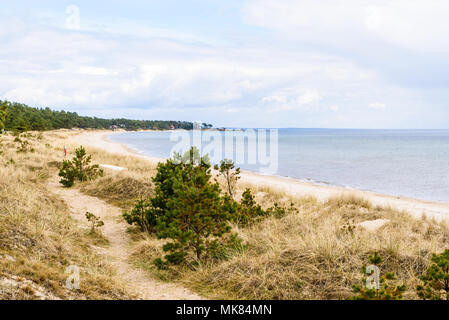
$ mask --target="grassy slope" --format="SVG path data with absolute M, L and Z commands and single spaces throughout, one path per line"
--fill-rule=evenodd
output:
M 120 299 L 128 297 L 119 281 L 105 261 L 93 251 L 92 246 L 101 243 L 100 239 L 88 235 L 87 231 L 70 217 L 69 210 L 64 203 L 47 190 L 47 182 L 57 174 L 57 166 L 61 159 L 66 133 L 61 131 L 46 133 L 41 136 L 33 132 L 20 140 L 29 142 L 25 152 L 17 152 L 22 143 L 13 141 L 15 138 L 9 135 L 0 135 L 0 283 L 0 299 L 27 299 L 46 298 L 77 299 Z M 64 288 L 68 275 L 64 272 L 69 265 L 77 265 L 81 270 L 81 287 L 79 291 L 71 291 Z
M 380 267 L 382 272 L 394 271 L 407 287 L 406 298 L 413 299 L 417 298 L 414 292 L 419 276 L 427 266 L 432 252 L 439 252 L 449 246 L 449 225 L 428 219 L 415 219 L 406 213 L 387 208 L 374 207 L 364 200 L 350 197 L 332 199 L 325 203 L 318 202 L 312 198 L 290 198 L 266 188 L 250 186 L 257 196 L 257 200 L 265 206 L 271 205 L 276 201 L 286 205 L 292 200 L 299 210 L 280 219 L 270 218 L 249 228 L 234 229 L 247 244 L 247 249 L 237 252 L 227 261 L 215 264 L 202 266 L 197 270 L 178 269 L 169 273 L 156 271 L 152 264 L 153 259 L 160 256 L 162 241 L 138 233 L 135 237 L 135 262 L 145 268 L 152 274 L 166 280 L 178 281 L 209 298 L 264 299 L 345 299 L 352 295 L 351 286 L 361 282 L 361 266 L 368 263 L 368 256 L 378 250 L 384 259 Z M 133 200 L 151 192 L 149 182 L 155 168 L 138 159 L 120 158 L 103 153 L 103 163 L 114 164 L 131 169 L 120 173 L 109 172 L 107 177 L 84 186 L 83 191 L 117 203 L 116 192 L 120 192 L 119 201 L 123 208 L 128 209 Z M 387 218 L 390 222 L 374 233 L 358 228 L 352 229 L 358 222 Z M 241 192 L 248 185 L 239 185 Z

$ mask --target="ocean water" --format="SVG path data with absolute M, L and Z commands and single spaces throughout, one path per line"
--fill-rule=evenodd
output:
M 277 170 L 271 174 L 291 177 L 319 184 L 327 184 L 393 195 L 410 197 L 425 200 L 449 202 L 449 130 L 361 130 L 339 129 L 279 129 L 277 141 Z M 169 141 L 174 132 L 127 132 L 111 136 L 111 140 L 125 144 L 147 155 L 159 157 L 169 157 L 172 149 L 178 141 Z M 246 162 L 237 164 L 244 170 L 259 171 L 264 166 Z M 223 153 L 215 155 L 216 159 L 226 157 Z M 238 156 L 238 150 L 234 150 L 234 156 Z M 245 149 L 245 160 L 249 157 Z M 243 133 L 235 132 L 237 136 Z M 202 143 L 204 147 L 209 143 Z

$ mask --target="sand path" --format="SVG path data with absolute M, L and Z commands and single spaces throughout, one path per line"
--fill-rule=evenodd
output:
M 145 272 L 135 267 L 129 263 L 130 244 L 130 240 L 126 231 L 127 227 L 121 215 L 121 209 L 108 204 L 98 198 L 82 194 L 77 188 L 64 188 L 59 184 L 57 179 L 53 179 L 49 184 L 50 191 L 59 196 L 70 208 L 74 218 L 86 225 L 88 224 L 84 214 L 88 211 L 101 218 L 105 225 L 102 228 L 102 233 L 109 240 L 109 244 L 105 249 L 101 248 L 99 253 L 103 254 L 116 270 L 118 274 L 124 281 L 129 292 L 134 295 L 139 299 L 150 300 L 194 300 L 201 299 L 201 297 L 178 285 L 165 283 L 149 278 Z

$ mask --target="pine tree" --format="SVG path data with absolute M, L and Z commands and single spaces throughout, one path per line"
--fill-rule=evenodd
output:
M 218 183 L 211 183 L 211 170 L 207 159 L 199 157 L 198 151 L 193 148 L 183 157 L 183 161 L 176 166 L 173 175 L 170 180 L 172 197 L 164 198 L 166 209 L 165 213 L 159 217 L 157 226 L 159 238 L 168 238 L 173 240 L 162 247 L 168 253 L 165 257 L 168 263 L 177 264 L 184 262 L 187 255 L 192 251 L 197 261 L 207 256 L 210 249 L 216 246 L 222 236 L 230 231 L 228 212 L 223 209 L 223 200 L 220 195 L 220 189 Z M 157 264 L 161 264 L 162 260 L 158 260 Z
M 406 288 L 404 285 L 396 285 L 391 283 L 396 280 L 394 272 L 388 272 L 382 276 L 379 275 L 380 271 L 379 266 L 382 261 L 381 257 L 376 251 L 375 254 L 368 259 L 372 265 L 368 267 L 363 265 L 362 272 L 364 275 L 368 274 L 370 278 L 362 278 L 362 285 L 353 285 L 353 292 L 357 294 L 349 299 L 353 300 L 401 300 Z
M 445 251 L 438 255 L 434 253 L 431 260 L 432 264 L 426 272 L 421 278 L 423 282 L 422 284 L 417 286 L 417 293 L 419 297 L 425 300 L 449 300 L 449 251 L 447 248 Z
M 0 101 L 0 133 L 5 129 L 5 125 L 6 117 L 9 105 L 9 103 Z
M 64 160 L 61 168 L 59 172 L 59 176 L 63 178 L 60 181 L 60 183 L 67 187 L 73 186 L 75 180 L 83 181 L 92 180 L 99 176 L 103 176 L 103 170 L 99 168 L 99 164 L 90 165 L 92 158 L 90 155 L 88 156 L 84 147 L 80 146 L 79 148 L 75 150 L 75 155 L 72 160 Z
M 240 168 L 235 168 L 235 166 L 232 160 L 227 159 L 220 161 L 220 166 L 216 165 L 215 165 L 214 169 L 219 171 L 219 173 L 225 180 L 227 188 L 228 194 L 231 198 L 234 198 L 235 191 L 235 187 L 237 183 L 237 182 L 240 178 L 239 173 L 240 175 Z

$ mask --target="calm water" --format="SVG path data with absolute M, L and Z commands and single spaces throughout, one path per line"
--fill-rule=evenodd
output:
M 311 181 L 316 183 L 336 185 L 394 195 L 398 195 L 428 200 L 449 202 L 449 130 L 362 130 L 330 129 L 279 129 L 278 138 L 278 171 L 274 174 Z M 139 150 L 144 154 L 159 157 L 169 157 L 171 149 L 177 143 L 170 140 L 171 132 L 130 132 L 115 135 L 110 138 L 114 141 L 124 143 L 133 148 Z M 247 164 L 240 164 L 241 169 L 258 171 L 260 166 Z

